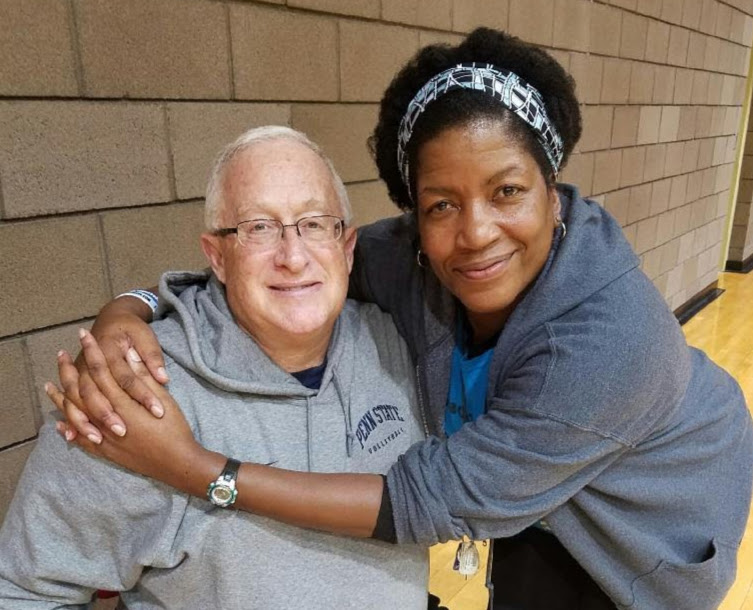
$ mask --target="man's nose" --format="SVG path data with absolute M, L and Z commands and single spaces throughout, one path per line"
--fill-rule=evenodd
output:
M 305 267 L 308 261 L 309 253 L 306 245 L 303 239 L 299 234 L 296 225 L 283 227 L 282 233 L 275 257 L 275 263 L 279 266 L 285 267 L 292 271 L 300 271 Z

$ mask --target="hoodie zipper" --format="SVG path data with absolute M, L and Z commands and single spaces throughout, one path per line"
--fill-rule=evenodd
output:
M 422 388 L 421 376 L 420 371 L 421 365 L 417 363 L 416 366 L 416 386 L 418 401 L 424 432 L 426 439 L 430 436 L 425 405 Z
M 492 581 L 492 571 L 494 544 L 494 539 L 489 539 L 489 551 L 487 561 L 485 580 L 485 586 L 489 593 L 489 599 L 488 610 L 492 610 L 493 606 L 494 590 L 494 585 Z M 429 432 L 426 409 L 422 388 L 421 377 L 421 365 L 416 363 L 416 384 L 419 407 L 420 412 L 425 435 L 428 438 Z

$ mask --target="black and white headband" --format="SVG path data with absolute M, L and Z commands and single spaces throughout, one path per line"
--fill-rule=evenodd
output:
M 459 64 L 434 76 L 418 91 L 409 104 L 399 126 L 397 160 L 404 184 L 410 190 L 409 175 L 410 171 L 408 157 L 406 150 L 416 122 L 429 104 L 450 91 L 457 89 L 477 90 L 491 96 L 515 114 L 533 129 L 547 157 L 556 177 L 563 158 L 563 141 L 547 114 L 540 92 L 512 72 L 497 68 L 491 64 L 478 64 L 474 62 Z

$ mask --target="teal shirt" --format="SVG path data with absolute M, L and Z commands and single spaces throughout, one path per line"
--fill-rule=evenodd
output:
M 462 319 L 458 321 L 457 329 L 458 339 L 453 351 L 450 384 L 445 412 L 444 423 L 445 434 L 449 436 L 459 430 L 463 424 L 473 421 L 486 412 L 486 399 L 489 369 L 496 337 L 482 346 L 480 351 L 469 346 L 468 333 Z

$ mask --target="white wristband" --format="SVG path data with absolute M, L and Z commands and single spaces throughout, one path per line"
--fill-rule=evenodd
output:
M 115 297 L 116 299 L 125 296 L 134 297 L 140 300 L 150 307 L 152 314 L 156 312 L 158 305 L 158 296 L 149 291 L 145 290 L 133 290 L 121 294 Z

